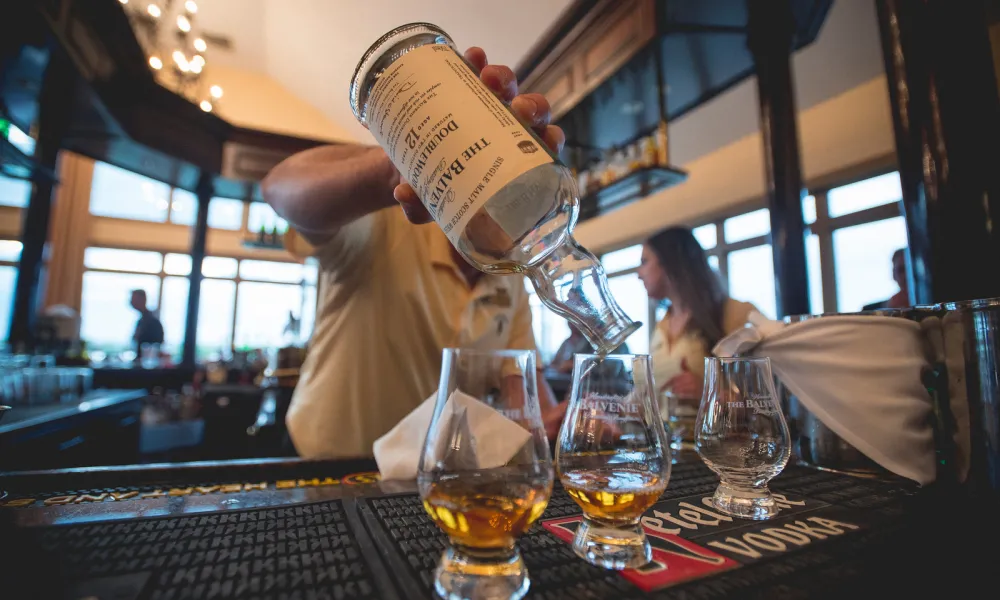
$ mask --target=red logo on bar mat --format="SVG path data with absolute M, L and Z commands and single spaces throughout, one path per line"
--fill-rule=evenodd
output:
M 738 567 L 738 562 L 715 553 L 680 537 L 653 531 L 647 528 L 645 532 L 652 547 L 652 561 L 643 567 L 621 571 L 622 576 L 644 591 L 649 592 Z M 582 519 L 580 516 L 542 521 L 543 527 L 561 540 L 572 543 L 577 528 Z

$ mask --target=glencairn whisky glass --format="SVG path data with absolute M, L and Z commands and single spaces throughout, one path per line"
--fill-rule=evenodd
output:
M 710 358 L 706 359 L 704 394 L 695 425 L 696 450 L 708 467 L 720 476 L 721 482 L 712 499 L 713 505 L 725 514 L 756 520 L 770 519 L 780 511 L 767 486 L 768 482 L 780 473 L 789 460 L 789 430 L 780 409 L 774 388 L 769 359 L 765 357 Z
M 427 514 L 451 540 L 435 573 L 435 592 L 446 599 L 522 598 L 531 582 L 515 542 L 543 513 L 550 497 L 554 478 L 550 453 L 539 409 L 534 351 L 482 351 L 466 349 L 445 349 L 438 395 L 417 473 L 419 491 Z
M 642 514 L 655 503 L 667 486 L 671 468 L 669 444 L 655 396 L 649 357 L 644 355 L 578 355 L 575 359 L 570 405 L 563 423 L 556 449 L 557 466 L 561 483 L 567 492 L 582 509 L 584 516 L 573 541 L 573 551 L 589 563 L 611 569 L 623 569 L 641 566 L 651 561 L 651 549 L 640 524 Z

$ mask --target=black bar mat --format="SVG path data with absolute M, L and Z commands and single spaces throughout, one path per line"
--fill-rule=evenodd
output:
M 529 597 L 550 600 L 591 598 L 596 599 L 765 597 L 770 598 L 841 597 L 852 592 L 880 589 L 901 590 L 900 575 L 916 563 L 905 549 L 919 547 L 920 531 L 912 526 L 918 512 L 910 505 L 915 493 L 913 486 L 859 479 L 790 466 L 771 488 L 787 503 L 778 518 L 763 522 L 720 519 L 705 502 L 718 484 L 718 477 L 698 462 L 675 466 L 667 491 L 648 513 L 647 525 L 656 524 L 666 533 L 651 535 L 655 562 L 639 570 L 619 574 L 591 566 L 575 556 L 569 544 L 581 511 L 557 483 L 544 516 L 518 542 L 532 581 Z M 359 499 L 359 508 L 373 538 L 407 598 L 432 597 L 434 571 L 447 539 L 426 515 L 420 499 L 415 493 Z
M 30 550 L 36 572 L 47 574 L 46 581 L 21 585 L 24 597 L 49 597 L 56 586 L 66 598 L 140 598 L 148 600 L 250 598 L 378 598 L 396 597 L 378 561 L 369 559 L 377 554 L 367 547 L 368 539 L 355 533 L 362 527 L 351 525 L 351 512 L 340 499 L 285 507 L 24 529 L 18 531 L 22 550 Z

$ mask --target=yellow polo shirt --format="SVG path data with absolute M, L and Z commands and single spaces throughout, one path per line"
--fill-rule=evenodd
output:
M 407 221 L 400 209 L 394 207 L 370 214 L 341 229 L 335 237 L 314 251 L 320 263 L 320 295 L 315 326 L 308 354 L 285 421 L 299 455 L 312 458 L 328 458 L 372 456 L 372 444 L 438 388 L 443 348 L 466 347 L 485 349 L 535 349 L 528 297 L 521 277 L 483 275 L 471 289 L 451 258 L 449 241 L 436 225 L 414 226 Z

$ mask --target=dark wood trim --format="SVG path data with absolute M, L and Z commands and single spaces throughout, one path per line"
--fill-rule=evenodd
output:
M 185 332 L 181 365 L 185 367 L 191 367 L 195 366 L 197 333 L 202 275 L 202 265 L 205 257 L 208 226 L 209 205 L 213 194 L 213 186 L 210 176 L 204 175 L 198 187 L 198 210 L 196 222 L 192 232 L 191 259 L 191 272 L 189 276 L 189 292 L 185 325 Z

